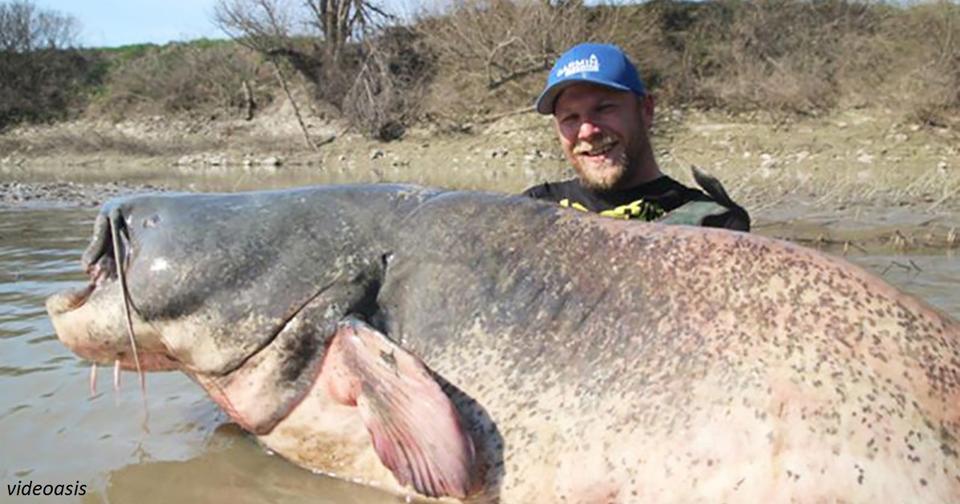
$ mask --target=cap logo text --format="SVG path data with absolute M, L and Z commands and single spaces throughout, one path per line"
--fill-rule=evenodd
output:
M 566 77 L 574 74 L 586 72 L 598 72 L 600 68 L 599 60 L 595 54 L 591 54 L 589 58 L 575 60 L 568 63 L 557 71 L 557 77 Z

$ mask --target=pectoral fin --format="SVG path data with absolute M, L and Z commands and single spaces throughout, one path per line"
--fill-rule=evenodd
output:
M 415 356 L 394 343 L 381 333 L 361 322 L 352 320 L 341 324 L 325 355 L 324 372 L 336 377 L 329 385 L 332 395 L 346 404 L 356 404 L 371 436 L 374 448 L 384 465 L 390 469 L 401 485 L 412 485 L 417 492 L 433 497 L 448 496 L 463 498 L 470 493 L 474 485 L 475 452 L 472 440 L 462 427 L 457 410 L 423 363 Z

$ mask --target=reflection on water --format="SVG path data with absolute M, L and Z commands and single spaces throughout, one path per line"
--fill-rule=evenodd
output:
M 60 209 L 0 210 L 0 402 L 0 501 L 10 498 L 1 490 L 20 481 L 47 484 L 84 483 L 88 494 L 74 502 L 294 502 L 328 503 L 399 502 L 382 494 L 341 481 L 313 475 L 264 452 L 247 436 L 224 424 L 228 420 L 190 380 L 178 373 L 148 374 L 149 433 L 142 429 L 144 414 L 134 374 L 126 374 L 126 383 L 117 394 L 111 388 L 108 369 L 100 374 L 99 394 L 90 398 L 87 384 L 88 368 L 57 341 L 44 309 L 44 299 L 54 292 L 84 283 L 77 260 L 88 239 L 94 214 L 92 210 Z M 935 253 L 927 255 L 862 255 L 849 258 L 956 317 L 960 317 L 960 259 Z M 38 503 L 44 498 L 22 497 Z M 67 502 L 72 498 L 58 498 L 55 502 Z
M 402 162 L 389 161 L 390 154 L 368 168 L 359 169 L 353 161 L 332 161 L 324 165 L 283 167 L 274 173 L 254 170 L 250 171 L 227 166 L 210 166 L 200 169 L 160 168 L 149 165 L 125 166 L 122 171 L 125 184 L 142 184 L 161 185 L 177 190 L 212 192 L 275 189 L 315 184 L 392 183 L 406 183 L 455 189 L 466 189 L 517 192 L 536 183 L 545 175 L 529 176 L 522 170 L 505 170 L 488 167 L 478 169 L 477 163 L 460 163 L 454 158 L 449 164 L 409 166 Z M 117 180 L 118 170 L 114 167 L 85 166 L 82 170 L 69 172 L 69 181 L 81 183 L 110 183 Z M 11 176 L 20 182 L 49 182 L 62 180 L 63 169 L 59 166 L 31 166 L 31 172 Z M 364 165 L 366 160 L 361 160 L 359 164 Z M 558 162 L 557 167 L 565 167 Z
M 233 424 L 225 424 L 218 428 L 197 456 L 183 461 L 150 461 L 132 464 L 111 472 L 104 488 L 96 489 L 82 500 L 83 504 L 140 502 L 234 504 L 277 502 L 296 504 L 364 504 L 403 501 L 348 482 L 316 475 L 297 469 L 278 457 L 267 455 Z M 147 489 L 154 491 L 152 495 L 145 495 Z
M 880 275 L 889 282 L 908 292 L 915 293 L 934 306 L 956 318 L 960 318 L 960 258 L 954 250 L 945 254 L 929 255 L 885 255 L 879 254 L 852 258 L 853 261 Z

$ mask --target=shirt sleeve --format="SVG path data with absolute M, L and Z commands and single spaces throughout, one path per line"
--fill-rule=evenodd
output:
M 528 188 L 521 193 L 521 195 L 535 199 L 550 199 L 546 184 L 539 185 Z

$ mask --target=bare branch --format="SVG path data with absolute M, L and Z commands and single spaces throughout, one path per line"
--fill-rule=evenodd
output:
M 0 50 L 22 53 L 47 49 L 66 49 L 76 46 L 79 29 L 79 22 L 72 16 L 51 10 L 39 9 L 31 2 L 24 0 L 19 0 L 7 3 L 0 3 Z

